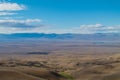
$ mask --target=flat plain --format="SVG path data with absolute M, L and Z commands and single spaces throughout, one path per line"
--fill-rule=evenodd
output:
M 32 40 L 13 40 L 9 41 L 7 40 L 0 42 L 0 80 L 119 80 L 120 78 L 120 42 L 108 41 L 77 41 L 68 40 L 70 41 L 60 40 L 36 40 L 30 39 Z

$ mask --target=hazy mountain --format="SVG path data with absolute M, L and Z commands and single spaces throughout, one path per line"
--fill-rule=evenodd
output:
M 56 39 L 69 40 L 67 39 L 72 40 L 120 40 L 120 34 L 113 34 L 111 33 L 107 34 L 109 33 L 105 34 L 100 33 L 94 34 L 53 34 L 55 33 L 51 34 L 37 33 L 17 33 L 13 34 L 0 34 L 0 39 Z

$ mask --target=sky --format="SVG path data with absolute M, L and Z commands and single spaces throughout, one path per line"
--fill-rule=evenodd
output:
M 67 33 L 85 34 L 104 33 L 120 33 L 120 0 L 0 0 L 0 33 L 4 34 L 19 33 L 60 33 L 58 34 Z

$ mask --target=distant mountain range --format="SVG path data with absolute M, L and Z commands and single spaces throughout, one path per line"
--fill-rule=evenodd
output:
M 120 34 L 113 34 L 111 33 L 107 34 L 109 33 L 103 34 L 103 33 L 89 34 L 53 34 L 55 33 L 51 34 L 39 33 L 17 33 L 13 34 L 0 34 L 0 39 L 55 39 L 68 40 L 68 39 L 71 40 L 120 40 Z

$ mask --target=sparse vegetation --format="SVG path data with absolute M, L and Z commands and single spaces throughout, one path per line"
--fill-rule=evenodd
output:
M 64 72 L 60 72 L 59 74 L 64 77 L 68 80 L 75 80 L 72 75 L 68 74 Z

